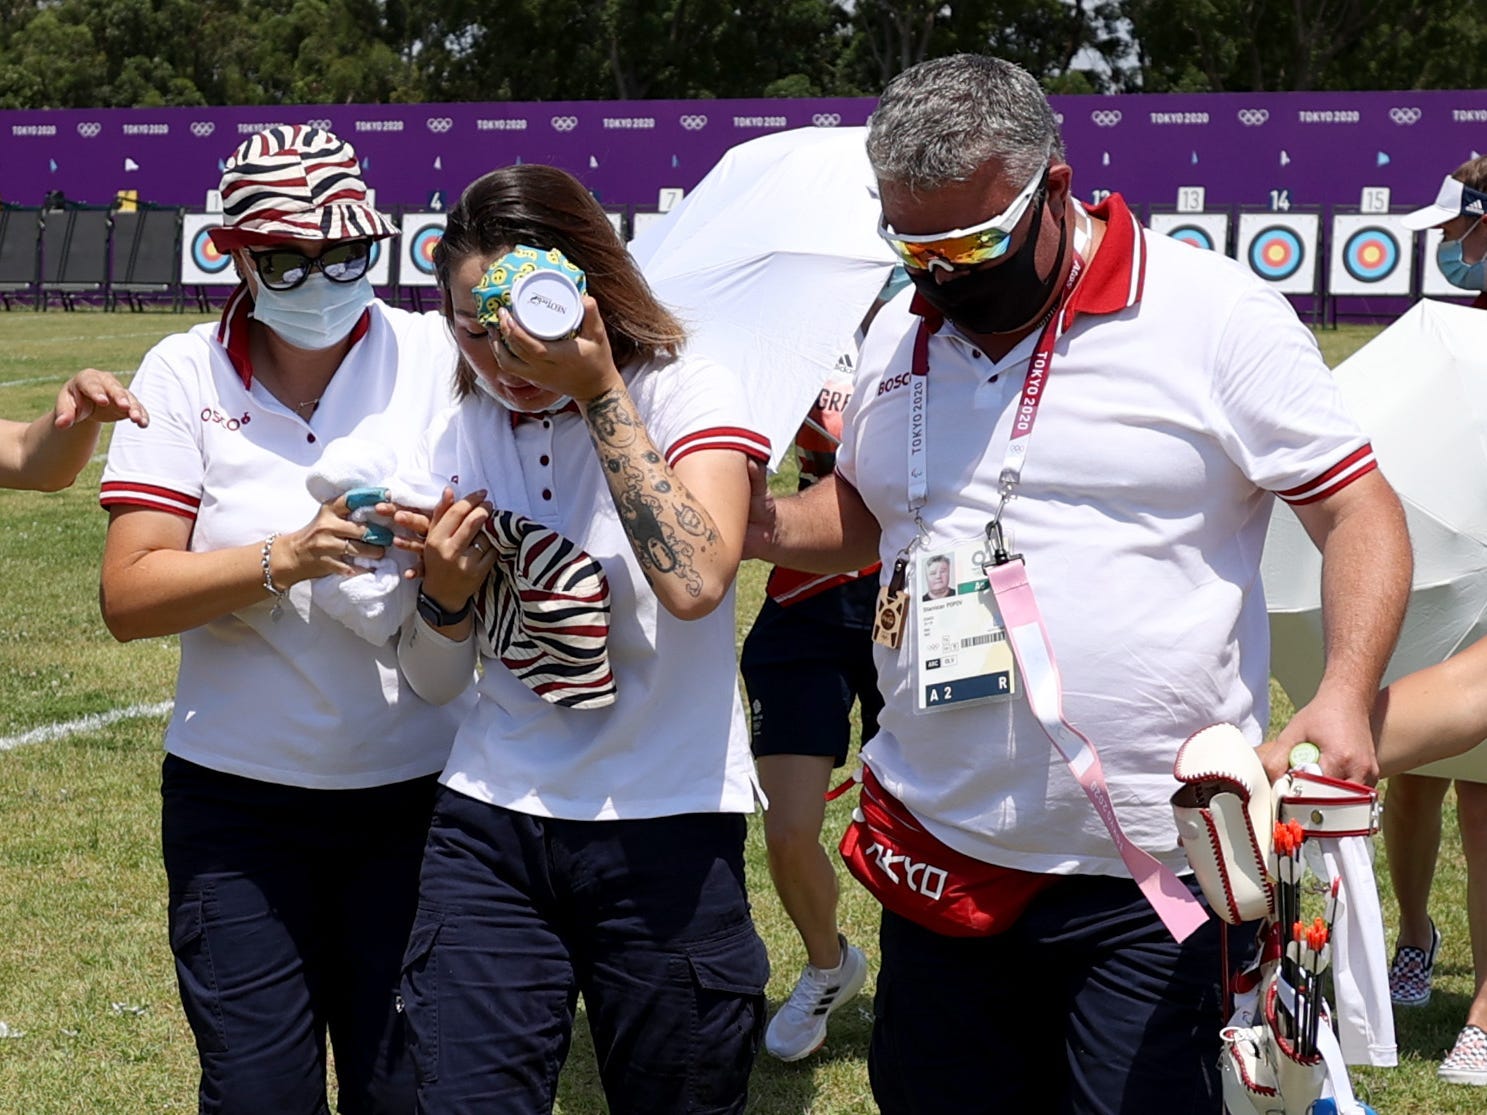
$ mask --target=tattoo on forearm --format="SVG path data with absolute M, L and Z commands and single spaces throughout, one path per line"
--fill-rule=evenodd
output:
M 663 457 L 650 446 L 637 453 L 635 444 L 649 439 L 628 395 L 618 391 L 600 396 L 586 405 L 590 435 L 603 465 L 620 519 L 648 583 L 655 584 L 656 577 L 676 577 L 690 596 L 701 596 L 705 583 L 695 561 L 699 554 L 693 543 L 684 540 L 678 530 L 693 538 L 705 548 L 719 541 L 707 515 L 690 500 L 690 493 L 674 484 Z

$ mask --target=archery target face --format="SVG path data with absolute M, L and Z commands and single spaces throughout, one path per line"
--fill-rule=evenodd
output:
M 401 221 L 403 252 L 401 263 L 400 284 L 407 286 L 435 286 L 437 281 L 433 257 L 434 250 L 442 238 L 446 216 L 440 212 L 419 214 L 404 214 Z
M 1208 232 L 1201 228 L 1188 224 L 1177 227 L 1167 234 L 1174 239 L 1205 250 L 1213 250 L 1215 246 Z
M 368 280 L 375 286 L 387 286 L 390 281 L 392 251 L 389 250 L 389 242 L 384 240 L 372 241 L 367 276 Z
M 1397 266 L 1401 255 L 1399 246 L 1390 233 L 1377 227 L 1370 227 L 1354 232 L 1343 245 L 1343 260 L 1345 269 L 1349 275 L 1362 282 L 1375 283 L 1387 277 Z
M 1226 252 L 1229 237 L 1230 215 L 1227 211 L 1203 212 L 1154 212 L 1150 213 L 1149 222 L 1151 230 L 1199 249 Z
M 203 227 L 195 233 L 191 247 L 192 263 L 206 274 L 219 274 L 231 266 L 231 256 L 220 252 L 211 238 L 209 230 Z
M 211 241 L 210 230 L 221 226 L 222 218 L 219 213 L 201 214 L 187 214 L 183 217 L 181 247 L 181 283 L 189 285 L 235 285 L 238 281 L 230 254 L 220 252 Z
M 1290 278 L 1296 274 L 1305 260 L 1306 252 L 1301 240 L 1292 229 L 1276 226 L 1271 226 L 1259 231 L 1250 243 L 1248 256 L 1251 269 L 1267 280 L 1279 282 Z
M 1256 275 L 1283 293 L 1315 294 L 1317 273 L 1315 262 L 1321 220 L 1316 213 L 1255 213 L 1240 214 L 1237 257 Z
M 1353 214 L 1334 214 L 1328 292 L 1333 295 L 1367 294 L 1372 295 L 1409 295 L 1412 236 L 1388 214 Z

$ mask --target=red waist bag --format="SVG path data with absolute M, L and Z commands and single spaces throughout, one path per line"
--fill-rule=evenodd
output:
M 989 936 L 1003 931 L 1013 924 L 1036 894 L 1058 881 L 1058 876 L 1036 874 L 986 863 L 953 850 L 925 830 L 864 765 L 858 807 L 841 840 L 839 850 L 850 873 L 870 891 L 886 909 L 940 935 L 956 937 Z

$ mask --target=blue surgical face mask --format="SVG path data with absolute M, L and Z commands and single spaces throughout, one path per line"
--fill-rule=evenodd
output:
M 1487 291 L 1487 258 L 1468 265 L 1463 258 L 1463 247 L 1465 239 L 1478 225 L 1474 225 L 1459 240 L 1443 240 L 1437 245 L 1436 256 L 1438 266 L 1442 274 L 1451 285 L 1470 291 Z
M 363 312 L 376 296 L 372 285 L 366 277 L 351 283 L 334 283 L 318 273 L 312 273 L 300 286 L 288 291 L 274 291 L 260 284 L 254 295 L 253 316 L 291 345 L 308 350 L 322 350 L 337 344 L 348 336 Z

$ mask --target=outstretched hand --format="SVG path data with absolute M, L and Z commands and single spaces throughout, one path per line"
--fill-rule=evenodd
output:
M 128 419 L 143 429 L 149 425 L 149 416 L 143 404 L 110 373 L 90 368 L 78 373 L 68 380 L 59 392 L 55 406 L 55 428 L 64 430 L 86 421 L 105 423 Z

